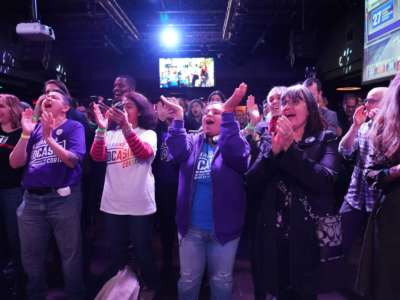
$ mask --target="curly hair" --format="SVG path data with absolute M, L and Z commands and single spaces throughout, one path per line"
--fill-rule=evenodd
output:
M 20 122 L 23 109 L 20 102 L 19 98 L 13 95 L 9 94 L 0 94 L 0 101 L 4 103 L 10 110 L 10 116 L 12 127 L 13 129 L 18 128 L 21 126 Z
M 137 108 L 139 113 L 138 118 L 138 126 L 144 129 L 153 129 L 155 128 L 157 123 L 157 119 L 155 111 L 153 106 L 147 98 L 143 95 L 137 92 L 128 92 L 123 95 L 123 97 L 124 97 L 131 101 L 135 104 Z

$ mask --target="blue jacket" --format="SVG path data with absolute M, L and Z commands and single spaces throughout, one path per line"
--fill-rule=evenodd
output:
M 213 208 L 214 228 L 216 236 L 219 242 L 224 243 L 239 237 L 243 226 L 246 206 L 245 201 L 244 174 L 248 168 L 249 146 L 247 142 L 239 133 L 239 125 L 234 119 L 234 113 L 222 113 L 221 130 L 213 160 L 211 170 L 213 201 Z M 191 223 L 191 213 L 193 190 L 193 179 L 195 167 L 204 142 L 206 137 L 203 133 L 192 134 L 190 135 L 186 133 L 183 121 L 174 120 L 169 129 L 169 134 L 167 138 L 167 145 L 172 158 L 180 164 L 176 219 L 179 233 L 183 236 L 187 233 Z

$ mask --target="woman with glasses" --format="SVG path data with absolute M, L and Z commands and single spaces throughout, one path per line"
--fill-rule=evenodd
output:
M 256 229 L 256 237 L 253 261 L 259 262 L 253 266 L 256 299 L 264 299 L 268 293 L 280 300 L 306 300 L 317 299 L 317 291 L 318 285 L 315 277 L 320 261 L 319 245 L 316 233 L 316 224 L 311 214 L 322 214 L 332 212 L 334 203 L 333 194 L 333 185 L 340 161 L 337 151 L 337 141 L 334 133 L 324 131 L 317 105 L 308 89 L 300 84 L 288 88 L 281 96 L 282 114 L 278 119 L 275 127 L 270 131 L 260 147 L 261 153 L 253 166 L 248 173 L 248 180 L 254 184 L 258 183 L 263 189 Z

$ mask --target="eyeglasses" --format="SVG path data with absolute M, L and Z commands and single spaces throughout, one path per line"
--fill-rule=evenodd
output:
M 378 99 L 371 98 L 367 98 L 362 102 L 365 104 L 369 104 L 371 105 L 376 104 L 380 102 Z

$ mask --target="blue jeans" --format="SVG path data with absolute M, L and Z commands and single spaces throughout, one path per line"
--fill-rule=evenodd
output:
M 178 283 L 178 289 L 179 299 L 183 300 L 190 299 L 198 299 L 199 292 L 206 263 L 208 270 L 211 289 L 211 299 L 218 299 L 220 300 L 232 298 L 233 277 L 233 270 L 237 248 L 239 242 L 239 238 L 233 240 L 223 244 L 218 241 L 213 233 L 196 229 L 189 229 L 188 233 L 183 237 L 179 236 L 180 275 Z
M 38 195 L 25 192 L 23 197 L 23 201 L 17 211 L 18 223 L 21 245 L 21 254 L 23 267 L 28 276 L 27 294 L 29 299 L 46 299 L 47 290 L 46 277 L 46 259 L 49 240 L 51 234 L 54 234 L 57 245 L 60 252 L 64 277 L 65 289 L 68 299 L 84 299 L 84 288 L 82 274 L 81 228 L 80 224 L 81 218 L 81 191 L 79 186 L 72 187 L 72 192 L 69 196 L 63 197 L 56 192 L 51 192 L 44 195 Z

